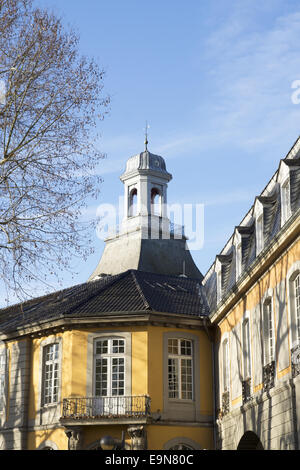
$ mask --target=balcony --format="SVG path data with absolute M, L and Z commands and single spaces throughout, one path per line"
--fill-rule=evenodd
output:
M 224 415 L 228 413 L 229 411 L 229 401 L 230 403 L 229 396 L 229 391 L 224 391 L 222 395 L 222 414 Z
M 300 345 L 298 344 L 297 344 L 291 349 L 291 353 L 292 371 L 292 377 L 294 378 L 298 375 L 300 374 Z
M 251 379 L 249 378 L 242 381 L 242 400 L 243 404 L 244 404 L 250 401 L 252 397 L 251 392 Z
M 102 424 L 116 422 L 116 424 L 137 423 L 146 422 L 150 414 L 150 397 L 147 395 L 140 395 L 136 396 L 82 397 L 63 398 L 63 403 L 61 421 L 63 423 L 90 424 Z
M 266 391 L 267 391 L 274 387 L 275 381 L 275 361 L 273 361 L 263 367 L 263 390 Z

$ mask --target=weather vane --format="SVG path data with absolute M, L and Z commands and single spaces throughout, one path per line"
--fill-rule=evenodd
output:
M 145 133 L 145 151 L 149 150 L 147 149 L 148 141 L 148 129 L 151 127 L 147 124 L 149 123 L 146 120 Z

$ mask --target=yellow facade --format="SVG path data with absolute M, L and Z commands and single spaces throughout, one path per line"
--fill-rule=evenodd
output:
M 151 399 L 151 413 L 158 413 L 164 410 L 163 393 L 164 384 L 163 357 L 163 334 L 175 332 L 184 338 L 186 334 L 192 333 L 199 340 L 199 358 L 195 358 L 194 364 L 200 377 L 200 415 L 208 422 L 212 420 L 213 412 L 212 367 L 212 345 L 205 329 L 194 330 L 159 326 L 127 326 L 123 328 L 119 325 L 116 327 L 111 327 L 108 334 L 114 332 L 131 333 L 132 352 L 131 357 L 131 395 L 149 395 Z M 41 350 L 43 342 L 47 340 L 53 343 L 59 339 L 62 345 L 61 370 L 61 399 L 73 397 L 85 397 L 87 388 L 87 372 L 88 336 L 92 333 L 106 333 L 108 328 L 73 328 L 59 333 L 25 339 L 31 343 L 29 400 L 28 409 L 28 422 L 36 422 L 40 410 L 41 362 Z M 182 437 L 197 444 L 201 448 L 212 449 L 214 445 L 213 438 L 213 426 L 202 425 L 198 422 L 184 421 L 180 422 L 146 423 L 147 433 L 147 449 L 163 449 L 165 444 L 170 440 Z M 58 450 L 68 450 L 68 441 L 64 427 L 56 423 L 40 425 L 35 424 L 28 432 L 27 439 L 27 448 L 31 450 L 41 448 L 44 442 L 51 442 Z M 99 423 L 92 425 L 82 425 L 82 448 L 87 449 L 96 444 L 106 434 L 120 440 L 122 431 L 126 431 L 127 427 L 115 421 L 113 425 Z M 11 341 L 7 344 L 10 349 L 17 342 Z M 130 438 L 126 433 L 126 442 L 130 446 Z M 80 420 L 73 424 L 80 425 Z

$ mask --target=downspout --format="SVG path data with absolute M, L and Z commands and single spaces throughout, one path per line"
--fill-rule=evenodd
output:
M 204 319 L 204 327 L 211 345 L 212 361 L 212 377 L 213 399 L 213 432 L 214 446 L 214 450 L 217 450 L 216 426 L 216 396 L 215 387 L 216 383 L 215 376 L 215 363 L 214 346 L 214 342 L 212 336 L 209 331 L 207 325 L 208 319 L 206 316 Z

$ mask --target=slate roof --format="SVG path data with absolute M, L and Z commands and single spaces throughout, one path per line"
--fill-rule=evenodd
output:
M 0 310 L 0 334 L 12 332 L 19 328 L 23 328 L 37 322 L 37 323 L 64 318 L 100 317 L 112 312 L 158 312 L 188 315 L 199 317 L 209 315 L 208 306 L 203 287 L 198 279 L 194 279 L 178 276 L 168 276 L 134 270 L 130 270 L 114 276 L 110 276 L 78 285 L 15 305 Z
M 266 250 L 275 237 L 281 230 L 281 195 L 280 188 L 277 183 L 267 195 L 261 195 L 257 197 L 263 207 L 263 229 L 264 247 Z M 232 289 L 236 283 L 236 248 L 233 235 L 220 254 L 215 257 L 221 261 L 222 287 L 222 297 L 224 298 Z M 240 225 L 234 228 L 242 235 L 241 245 L 242 251 L 242 272 L 247 272 L 256 260 L 256 243 L 255 220 L 253 216 L 254 203 L 248 214 L 253 213 L 246 225 Z M 290 174 L 290 197 L 291 211 L 292 215 L 299 211 L 300 205 L 300 152 L 292 158 L 286 158 L 282 160 L 288 166 L 293 167 L 293 170 Z M 217 308 L 217 281 L 214 263 L 206 274 L 203 282 L 211 313 Z M 278 170 L 273 177 L 273 179 L 277 176 Z

